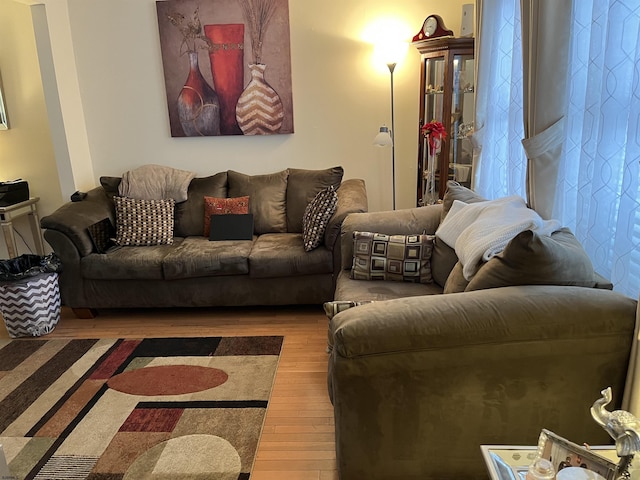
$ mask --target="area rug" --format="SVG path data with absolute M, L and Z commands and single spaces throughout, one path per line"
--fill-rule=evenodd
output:
M 12 476 L 18 479 L 77 480 L 202 480 L 247 480 L 250 476 L 283 341 L 283 337 L 211 337 L 199 338 L 0 340 L 0 441 Z

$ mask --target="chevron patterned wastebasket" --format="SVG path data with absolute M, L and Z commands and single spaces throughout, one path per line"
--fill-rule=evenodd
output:
M 11 338 L 46 335 L 52 331 L 60 320 L 61 302 L 58 281 L 58 273 L 46 273 L 12 282 L 0 282 L 0 308 L 6 327 Z

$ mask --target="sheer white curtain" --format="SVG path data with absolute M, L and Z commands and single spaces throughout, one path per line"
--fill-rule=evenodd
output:
M 636 0 L 574 0 L 574 14 L 569 66 L 570 73 L 567 139 L 557 187 L 557 195 L 553 215 L 572 229 L 583 243 L 598 272 L 611 279 L 617 290 L 634 297 L 640 292 L 640 191 L 639 187 L 640 137 L 640 3 Z
M 636 0 L 573 0 L 573 16 L 570 45 L 566 138 L 560 162 L 553 216 L 572 229 L 589 254 L 596 270 L 613 282 L 616 290 L 636 298 L 640 292 L 640 110 L 640 2 Z M 482 145 L 477 165 L 474 188 L 488 199 L 513 194 L 525 195 L 526 158 L 520 143 L 524 135 L 522 124 L 522 69 L 519 0 L 478 0 L 478 18 L 477 141 Z
M 474 188 L 480 195 L 491 199 L 514 194 L 525 196 L 526 158 L 521 142 L 524 137 L 523 116 L 522 51 L 519 0 L 476 0 L 478 29 L 479 34 L 476 39 L 477 76 L 476 87 L 476 127 L 473 138 L 479 152 L 479 160 L 475 165 Z

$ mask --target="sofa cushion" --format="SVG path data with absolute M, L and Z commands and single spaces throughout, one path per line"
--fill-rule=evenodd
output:
M 343 178 L 344 170 L 340 165 L 335 167 L 322 170 L 289 169 L 289 175 L 287 183 L 286 200 L 287 216 L 287 231 L 298 233 L 303 231 L 303 215 L 306 207 L 309 203 L 320 191 L 332 186 L 337 190 Z
M 435 282 L 444 287 L 451 272 L 458 259 L 454 249 L 449 246 L 444 242 L 436 238 L 434 245 L 431 262 L 432 266 L 432 274 Z M 475 203 L 487 200 L 476 193 L 454 181 L 448 181 L 446 191 L 443 199 L 440 223 L 442 222 L 450 210 L 454 200 L 459 200 L 468 203 Z
M 175 223 L 174 234 L 181 237 L 196 236 L 202 235 L 204 230 L 204 196 L 224 198 L 228 196 L 227 179 L 227 172 L 221 172 L 211 176 L 192 179 L 188 189 L 188 197 L 186 201 L 178 203 L 175 208 Z
M 235 198 L 220 198 L 205 196 L 204 199 L 204 230 L 203 235 L 209 239 L 211 218 L 212 215 L 235 214 L 249 214 L 249 197 L 247 196 Z
M 455 250 L 449 246 L 443 241 L 436 237 L 434 240 L 434 246 L 432 254 L 431 263 L 432 275 L 435 282 L 444 287 L 447 280 L 458 260 Z
M 457 200 L 467 203 L 476 203 L 486 201 L 488 200 L 475 192 L 465 187 L 454 181 L 447 181 L 447 188 L 443 200 L 443 205 L 440 222 L 442 223 L 452 206 L 454 201 Z
M 429 283 L 433 281 L 430 262 L 434 239 L 434 235 L 389 235 L 371 232 L 354 232 L 353 263 L 350 277 L 356 280 L 387 280 Z
M 268 278 L 301 275 L 308 275 L 329 273 L 333 271 L 333 257 L 331 251 L 323 248 L 307 252 L 303 249 L 302 235 L 298 233 L 283 233 L 281 234 L 265 234 L 258 237 L 254 244 L 249 258 L 250 276 L 256 278 Z
M 337 208 L 338 197 L 333 186 L 330 186 L 319 192 L 306 208 L 303 217 L 303 244 L 305 251 L 309 252 L 321 245 L 324 239 L 324 234 L 331 217 Z
M 162 263 L 164 258 L 182 242 L 183 238 L 174 238 L 174 245 L 162 245 L 142 247 L 122 247 L 105 254 L 93 253 L 81 258 L 81 273 L 84 278 L 98 280 L 159 280 L 163 279 L 163 272 Z
M 288 170 L 272 174 L 252 176 L 229 170 L 228 175 L 228 197 L 235 197 L 250 196 L 250 211 L 254 216 L 254 229 L 256 234 L 271 233 L 283 233 L 287 231 L 286 208 L 286 195 Z
M 94 252 L 99 253 L 107 253 L 112 248 L 117 248 L 115 241 L 115 237 L 116 231 L 110 219 L 107 217 L 87 227 L 88 233 L 94 246 Z
M 116 217 L 116 244 L 123 246 L 138 246 L 169 245 L 173 243 L 174 212 L 175 201 L 173 199 L 153 200 L 134 199 L 126 197 L 114 197 Z
M 420 296 L 443 293 L 443 288 L 434 282 L 426 284 L 409 282 L 385 281 L 362 281 L 351 279 L 349 270 L 342 270 L 337 276 L 334 300 L 360 301 L 379 301 L 416 296 Z
M 502 252 L 481 266 L 464 291 L 468 291 L 515 285 L 560 285 L 590 287 L 596 286 L 596 276 L 591 262 L 585 250 L 568 228 L 563 228 L 549 236 L 540 235 L 530 230 L 523 231 L 511 240 Z
M 211 241 L 202 236 L 186 237 L 183 242 L 164 257 L 162 267 L 164 279 L 171 280 L 198 277 L 247 274 L 249 269 L 248 258 L 251 251 L 253 242 L 249 240 L 239 241 Z
M 114 196 L 119 196 L 119 186 L 122 179 L 121 177 L 105 176 L 101 176 L 99 180 L 101 185 L 105 191 L 105 192 L 110 199 Z
M 463 267 L 461 263 L 457 262 L 451 271 L 444 286 L 444 291 L 442 292 L 446 294 L 451 293 L 455 293 L 464 292 L 469 283 L 469 281 L 464 277 L 463 272 Z

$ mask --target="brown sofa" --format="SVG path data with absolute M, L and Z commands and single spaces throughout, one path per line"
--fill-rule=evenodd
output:
M 83 201 L 67 203 L 41 221 L 45 238 L 62 260 L 63 272 L 60 277 L 62 301 L 79 315 L 92 314 L 94 309 L 107 308 L 316 304 L 331 300 L 340 263 L 339 231 L 341 223 L 348 213 L 367 211 L 367 201 L 364 181 L 357 179 L 342 180 L 343 168 L 336 167 L 324 170 L 289 169 L 272 174 L 251 176 L 232 171 L 190 180 L 187 201 L 175 204 L 173 244 L 169 245 L 127 246 L 108 253 L 97 253 L 86 228 L 107 217 L 115 225 L 113 194 L 117 195 L 121 177 L 101 177 L 101 186 L 91 190 Z M 249 195 L 256 231 L 252 241 L 210 241 L 204 235 L 204 196 L 224 198 Z M 338 204 L 325 232 L 323 244 L 310 252 L 304 251 L 302 239 L 302 216 L 306 206 L 318 192 L 331 185 L 337 188 Z
M 470 283 L 461 278 L 455 251 L 436 239 L 431 258 L 432 283 L 423 284 L 392 281 L 368 281 L 351 279 L 354 231 L 409 235 L 420 233 L 434 234 L 455 198 L 469 203 L 483 200 L 467 189 L 451 183 L 443 204 L 392 212 L 375 212 L 349 215 L 342 226 L 342 269 L 337 280 L 335 301 L 326 307 L 356 305 L 336 314 L 330 322 L 329 392 L 334 406 L 337 460 L 340 480 L 432 480 L 488 478 L 479 445 L 485 444 L 535 445 L 541 429 L 546 428 L 577 443 L 603 444 L 611 442 L 606 432 L 590 418 L 589 408 L 604 387 L 611 386 L 615 396 L 612 408 L 620 407 L 634 331 L 637 301 L 610 290 L 611 284 L 591 270 L 575 238 L 566 229 L 536 244 L 526 232 L 512 241 L 504 252 L 483 265 Z M 552 251 L 551 260 L 541 255 L 547 246 Z

